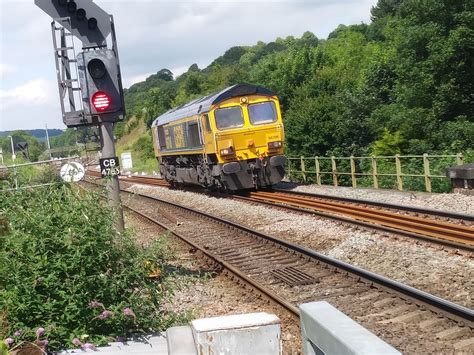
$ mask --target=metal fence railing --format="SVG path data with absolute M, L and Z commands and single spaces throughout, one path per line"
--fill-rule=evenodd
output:
M 78 162 L 86 166 L 90 165 L 90 160 L 87 158 L 82 158 L 78 156 L 72 156 L 70 157 L 33 162 L 29 162 L 0 166 L 0 191 L 15 190 L 28 187 L 36 187 L 54 184 L 59 180 L 59 175 L 60 167 L 65 163 L 73 161 Z
M 427 154 L 419 155 L 372 156 L 328 157 L 287 157 L 286 179 L 290 181 L 311 182 L 319 185 L 326 184 L 331 184 L 335 186 L 356 186 L 372 187 L 376 189 L 383 188 L 396 188 L 401 191 L 406 190 L 423 190 L 428 192 L 437 191 L 446 191 L 450 183 L 445 174 L 448 167 L 455 165 L 462 165 L 464 161 L 463 155 L 460 153 L 452 155 L 431 155 Z

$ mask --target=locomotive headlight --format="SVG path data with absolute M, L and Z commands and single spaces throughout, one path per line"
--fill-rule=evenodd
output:
M 282 142 L 280 141 L 275 141 L 271 142 L 268 142 L 268 148 L 271 149 L 276 149 L 282 147 Z
M 221 156 L 232 155 L 234 152 L 232 148 L 233 147 L 228 147 L 230 148 L 225 148 L 220 150 L 220 154 Z

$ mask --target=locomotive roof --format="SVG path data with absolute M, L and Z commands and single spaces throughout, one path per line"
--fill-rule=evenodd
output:
M 226 88 L 219 92 L 200 98 L 194 100 L 188 103 L 172 109 L 159 116 L 153 121 L 152 126 L 162 125 L 170 122 L 202 113 L 208 112 L 212 106 L 232 97 L 256 94 L 272 96 L 275 94 L 269 90 L 259 86 L 248 84 L 237 84 Z

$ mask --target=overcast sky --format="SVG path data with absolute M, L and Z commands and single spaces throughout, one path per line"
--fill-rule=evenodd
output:
M 324 38 L 340 24 L 369 23 L 370 9 L 377 0 L 254 0 L 250 1 L 238 0 L 205 1 L 191 0 L 96 0 L 95 2 L 114 17 L 119 48 L 124 86 L 128 87 L 163 68 L 169 68 L 176 76 L 186 71 L 191 64 L 196 63 L 203 68 L 231 47 L 238 45 L 254 45 L 260 40 L 266 42 L 290 35 L 300 37 L 307 29 L 320 38 Z M 49 128 L 65 128 L 61 116 L 52 47 L 49 16 L 34 5 L 34 0 L 0 0 L 0 131 L 7 130 L 43 128 L 46 123 Z

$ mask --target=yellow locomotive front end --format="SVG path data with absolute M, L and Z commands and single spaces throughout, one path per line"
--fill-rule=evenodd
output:
M 215 143 L 218 162 L 222 167 L 226 187 L 232 190 L 268 186 L 278 183 L 284 175 L 283 167 L 285 160 L 283 154 L 284 131 L 278 98 L 274 96 L 258 95 L 249 95 L 231 98 L 213 107 L 210 113 L 210 117 L 215 126 Z
M 281 181 L 284 175 L 285 158 L 283 154 L 284 144 L 284 131 L 278 98 L 267 89 L 249 84 L 238 84 L 211 95 L 193 101 L 159 116 L 152 125 L 155 152 L 160 164 L 160 170 L 163 177 L 172 183 L 186 183 L 197 184 L 211 188 L 215 187 L 233 191 L 238 190 L 271 186 Z

